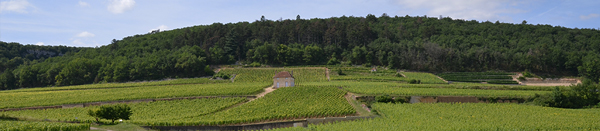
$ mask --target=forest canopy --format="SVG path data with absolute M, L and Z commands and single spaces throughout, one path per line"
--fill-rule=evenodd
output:
M 385 66 L 390 68 L 434 72 L 485 71 L 493 70 L 514 71 L 528 70 L 534 72 L 562 75 L 580 75 L 598 82 L 600 78 L 600 31 L 593 29 L 574 29 L 557 26 L 527 24 L 526 20 L 520 24 L 456 19 L 421 16 L 389 16 L 385 14 L 378 17 L 370 14 L 365 17 L 346 16 L 327 18 L 301 19 L 299 15 L 296 20 L 268 20 L 264 16 L 254 22 L 216 23 L 209 25 L 201 25 L 165 31 L 158 31 L 126 37 L 121 40 L 113 39 L 110 44 L 96 48 L 57 47 L 24 45 L 29 48 L 56 52 L 62 56 L 32 57 L 22 51 L 20 44 L 0 42 L 0 66 L 3 72 L 0 76 L 0 89 L 9 89 L 33 87 L 71 85 L 106 82 L 120 82 L 140 80 L 154 80 L 168 78 L 197 77 L 213 75 L 209 65 L 233 64 L 237 62 L 248 64 L 257 63 L 278 66 L 304 65 L 345 64 L 372 66 Z

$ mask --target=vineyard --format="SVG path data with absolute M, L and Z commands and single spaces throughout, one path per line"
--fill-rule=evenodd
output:
M 537 91 L 515 90 L 490 90 L 468 89 L 463 89 L 441 88 L 417 88 L 405 87 L 383 86 L 370 86 L 366 87 L 358 86 L 348 86 L 343 88 L 350 92 L 356 93 L 364 95 L 395 95 L 418 96 L 471 96 L 494 97 L 531 97 L 537 94 L 546 94 L 551 92 L 549 91 Z
M 0 118 L 0 130 L 5 131 L 58 131 L 85 130 L 89 130 L 91 125 L 87 124 L 75 124 L 69 123 L 47 122 L 39 122 L 23 121 L 1 120 Z
M 84 85 L 68 86 L 59 87 L 43 88 L 29 88 L 14 90 L 1 91 L 0 93 L 4 93 L 25 92 L 31 92 L 48 91 L 71 90 L 95 89 L 120 88 L 134 87 L 155 86 L 173 85 L 196 84 L 202 84 L 223 83 L 227 83 L 232 81 L 224 80 L 210 80 L 207 78 L 189 78 L 187 79 L 177 79 L 160 81 L 142 82 L 119 83 L 115 83 L 93 84 Z
M 456 82 L 449 84 L 413 84 L 390 82 L 384 82 L 362 81 L 332 81 L 330 82 L 311 82 L 305 83 L 302 85 L 323 86 L 333 86 L 349 88 L 357 88 L 355 89 L 362 88 L 369 89 L 373 87 L 406 88 L 435 88 L 458 89 L 473 89 L 494 90 L 511 90 L 534 91 L 552 91 L 555 87 L 539 86 L 530 86 L 508 85 L 487 84 L 475 83 L 470 83 Z M 570 90 L 570 87 L 564 86 L 559 86 L 560 89 L 565 90 Z
M 453 104 L 440 103 L 432 104 L 386 104 L 347 99 L 343 97 L 349 92 L 357 96 L 378 96 L 382 95 L 401 96 L 460 96 L 522 98 L 535 98 L 533 96 L 552 93 L 555 87 L 515 85 L 510 73 L 496 72 L 463 72 L 437 74 L 441 77 L 452 82 L 448 83 L 434 74 L 422 72 L 400 72 L 390 69 L 378 68 L 377 72 L 368 68 L 346 67 L 333 67 L 328 71 L 331 81 L 327 81 L 326 68 L 318 67 L 284 68 L 225 68 L 220 70 L 221 74 L 235 74 L 234 82 L 227 80 L 211 80 L 207 78 L 196 78 L 143 82 L 97 84 L 42 88 L 34 88 L 0 91 L 0 109 L 115 101 L 204 96 L 218 96 L 214 98 L 129 103 L 133 112 L 131 119 L 123 122 L 139 126 L 217 126 L 234 125 L 338 116 L 359 115 L 380 115 L 381 117 L 371 119 L 320 125 L 311 125 L 307 128 L 285 128 L 277 130 L 489 130 L 596 130 L 600 129 L 598 118 L 600 110 L 596 109 L 571 110 L 519 104 L 463 104 L 459 103 Z M 97 108 L 96 106 L 74 108 L 12 111 L 0 112 L 0 116 L 30 121 L 0 120 L 0 130 L 87 130 L 97 120 L 87 115 L 87 110 Z M 273 84 L 273 76 L 280 71 L 293 72 L 297 86 L 275 89 L 268 88 Z M 360 109 L 361 103 L 365 107 L 372 107 L 373 113 L 355 109 L 353 105 Z M 559 86 L 560 91 L 572 90 L 570 86 Z M 60 123 L 65 121 L 85 123 L 81 124 Z M 103 123 L 109 123 L 109 120 L 99 120 Z M 247 96 L 258 96 L 247 99 Z
M 401 82 L 407 82 L 410 80 L 419 80 L 423 84 L 444 84 L 448 83 L 440 79 L 436 76 L 430 73 L 414 72 L 396 72 L 396 70 L 392 70 L 380 69 L 376 71 L 372 71 L 368 68 L 364 68 L 342 67 L 332 68 L 332 73 L 336 75 L 331 75 L 331 80 L 345 80 L 375 82 L 392 82 L 396 81 Z M 341 70 L 341 74 L 339 74 Z
M 197 116 L 206 115 L 242 102 L 246 101 L 246 98 L 232 97 L 234 98 L 216 98 L 204 99 L 182 100 L 148 102 L 128 104 L 132 107 L 133 113 L 130 122 L 147 121 L 151 120 L 156 121 L 163 121 L 171 119 L 183 119 Z M 56 109 L 36 110 L 27 110 L 3 112 L 0 113 L 11 117 L 24 118 L 42 120 L 47 119 L 55 121 L 66 121 L 89 122 L 93 122 L 96 120 L 92 117 L 87 115 L 87 110 L 98 107 L 92 106 L 93 107 L 79 108 Z M 108 123 L 111 121 L 103 120 L 104 123 Z
M 271 120 L 280 120 L 313 117 L 337 116 L 350 115 L 356 112 L 352 106 L 348 104 L 344 96 L 346 92 L 333 87 L 302 86 L 276 89 L 277 90 L 272 93 L 249 103 L 229 109 L 224 111 L 197 117 L 186 119 L 177 119 L 165 121 L 148 121 L 144 123 L 138 123 L 143 125 L 162 126 L 185 125 L 217 125 L 255 122 Z
M 497 104 L 472 103 L 449 104 L 450 103 L 427 104 L 387 104 L 379 103 L 372 106 L 373 108 L 380 112 L 381 117 L 372 119 L 321 125 L 310 125 L 309 128 L 285 128 L 276 130 L 315 130 L 319 131 L 354 130 L 425 130 L 429 131 L 434 130 L 600 130 L 600 109 L 580 109 L 576 110 L 534 106 L 526 105 L 497 103 Z
M 291 73 L 293 72 L 293 76 L 295 79 L 296 83 L 309 82 L 323 82 L 327 80 L 325 73 L 325 68 L 225 68 L 220 71 L 220 73 L 231 74 L 236 74 L 234 82 L 254 82 L 273 83 L 273 76 L 277 73 L 281 71 L 287 71 Z
M 249 95 L 256 94 L 264 90 L 263 89 L 271 84 L 251 83 L 240 84 L 232 83 L 221 83 L 219 84 L 197 84 L 183 85 L 153 86 L 143 87 L 121 88 L 100 89 L 82 90 L 71 90 L 51 91 L 29 92 L 0 93 L 0 109 L 5 108 L 13 108 L 39 106 L 45 106 L 93 102 L 106 101 L 126 100 L 145 99 L 181 97 L 196 96 L 213 96 L 236 95 Z
M 438 75 L 446 80 L 450 81 L 471 82 L 486 82 L 492 84 L 518 84 L 518 82 L 513 80 L 512 76 L 509 75 L 514 75 L 513 73 L 495 72 L 453 72 L 451 73 L 444 73 L 438 74 Z
M 430 73 L 412 72 L 402 72 L 407 78 L 412 79 L 416 79 L 421 81 L 421 83 L 426 84 L 446 84 L 448 83 L 440 79 L 436 76 Z

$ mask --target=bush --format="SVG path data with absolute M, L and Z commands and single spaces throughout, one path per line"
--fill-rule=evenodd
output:
M 397 72 L 395 76 L 398 77 L 403 77 L 402 74 L 398 73 Z
M 218 73 L 214 75 L 213 75 L 212 79 L 222 78 L 223 79 L 227 79 L 231 78 L 231 75 L 220 72 Z
M 394 102 L 394 100 L 388 95 L 379 95 L 381 96 L 376 96 L 375 99 L 377 102 L 386 103 Z
M 407 82 L 410 84 L 419 84 L 422 82 L 420 80 L 412 79 Z
M 522 81 L 526 81 L 526 78 L 522 76 L 521 76 L 517 78 L 519 79 L 518 80 Z
M 337 70 L 338 75 L 345 75 L 339 67 Z
M 408 101 L 408 100 L 403 98 L 397 97 L 396 97 L 394 101 L 394 103 L 407 103 Z
M 535 74 L 531 73 L 526 69 L 526 70 L 522 72 L 522 74 L 524 77 L 531 78 L 537 76 Z
M 92 109 L 88 110 L 88 115 L 92 116 L 92 117 L 96 118 L 96 119 L 98 123 L 98 118 L 110 120 L 114 123 L 114 121 L 118 119 L 129 120 L 131 115 L 132 115 L 131 107 L 125 104 L 116 104 L 114 105 L 104 105 L 99 107 L 101 108 L 97 109 Z
M 261 65 L 261 64 L 257 62 L 254 62 L 252 63 L 248 66 L 255 67 L 260 67 Z

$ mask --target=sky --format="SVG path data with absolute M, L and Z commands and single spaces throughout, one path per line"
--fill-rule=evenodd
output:
M 573 28 L 589 28 L 600 29 L 600 0 L 292 0 L 130 0 L 0 0 L 0 41 L 9 42 L 17 42 L 22 44 L 45 45 L 58 45 L 84 47 L 97 47 L 109 44 L 112 39 L 120 39 L 138 34 L 145 34 L 155 29 L 168 30 L 199 25 L 209 25 L 217 22 L 221 23 L 252 22 L 258 20 L 262 16 L 270 20 L 287 19 L 295 19 L 298 14 L 303 19 L 349 16 L 364 17 L 369 13 L 380 17 L 384 12 L 390 16 L 420 16 L 437 17 L 441 16 L 457 19 L 511 23 L 520 23 L 525 20 L 529 24 L 543 24 Z

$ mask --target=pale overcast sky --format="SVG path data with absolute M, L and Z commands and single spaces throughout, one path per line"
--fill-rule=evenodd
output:
M 276 20 L 281 18 L 286 19 L 295 19 L 296 15 L 300 15 L 304 19 L 338 17 L 343 15 L 364 17 L 368 14 L 380 15 L 386 13 L 391 16 L 421 16 L 426 15 L 430 17 L 448 16 L 454 19 L 460 19 L 512 23 L 521 23 L 524 19 L 530 24 L 546 24 L 571 28 L 600 28 L 600 0 L 294 0 L 192 0 L 0 0 L 0 41 L 11 42 L 18 42 L 22 44 L 57 45 L 92 47 L 110 44 L 111 39 L 119 39 L 137 34 L 144 34 L 154 29 L 166 30 L 187 27 L 197 25 L 205 25 L 217 22 L 226 23 L 245 21 L 252 22 L 264 15 L 267 19 Z

